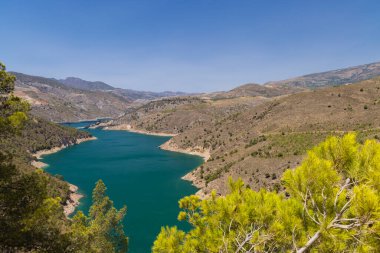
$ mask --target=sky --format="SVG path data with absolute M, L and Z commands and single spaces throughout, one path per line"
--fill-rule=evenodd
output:
M 0 0 L 0 61 L 6 64 L 8 70 L 47 77 L 62 78 L 73 76 L 92 81 L 100 80 L 117 87 L 140 90 L 200 92 L 228 90 L 245 83 L 262 83 L 301 75 L 380 61 L 380 0 L 368 0 L 287 0 L 151 0 L 120 1 L 112 0 L 67 0 L 63 1 L 41 0 Z

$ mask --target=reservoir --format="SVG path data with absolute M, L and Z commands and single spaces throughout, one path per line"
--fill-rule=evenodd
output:
M 62 150 L 53 154 L 44 156 L 42 161 L 50 165 L 46 170 L 53 175 L 58 174 L 63 176 L 65 180 L 79 187 L 79 192 L 84 195 L 79 206 L 76 210 L 81 210 L 87 213 L 91 204 L 91 194 L 96 182 L 101 178 L 108 188 L 107 194 L 114 202 L 116 208 L 121 208 L 125 203 L 127 207 L 127 213 L 124 225 L 124 229 L 129 238 L 129 253 L 146 253 L 151 251 L 152 245 L 162 226 L 171 226 L 175 225 L 182 229 L 189 229 L 188 225 L 176 220 L 179 211 L 178 200 L 185 196 L 193 194 L 198 190 L 188 182 L 181 179 L 182 176 L 199 166 L 204 161 L 201 157 L 162 150 L 157 147 L 170 139 L 169 137 L 153 136 L 133 133 L 125 131 L 108 131 L 97 129 L 89 129 L 90 134 L 97 136 L 97 140 L 85 142 Z M 65 124 L 74 127 L 83 127 L 86 123 Z

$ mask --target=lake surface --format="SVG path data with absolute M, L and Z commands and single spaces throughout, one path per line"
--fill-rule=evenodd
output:
M 176 220 L 179 211 L 178 200 L 185 196 L 196 193 L 196 188 L 186 181 L 179 179 L 184 175 L 198 166 L 203 162 L 202 158 L 195 156 L 161 150 L 157 147 L 169 139 L 168 137 L 151 136 L 121 131 L 105 131 L 97 129 L 89 130 L 98 140 L 85 142 L 65 149 L 59 152 L 44 157 L 42 161 L 50 165 L 46 170 L 52 174 L 62 174 L 65 180 L 78 186 L 85 197 L 81 199 L 81 204 L 77 210 L 81 210 L 87 213 L 91 202 L 91 194 L 97 180 L 102 179 L 108 188 L 107 193 L 114 202 L 116 207 L 119 208 L 126 204 L 128 209 L 124 228 L 129 238 L 129 253 L 141 253 L 150 252 L 153 243 L 162 226 L 169 225 L 176 225 L 183 229 L 188 229 L 184 223 Z M 73 127 L 82 127 L 90 123 L 66 124 Z

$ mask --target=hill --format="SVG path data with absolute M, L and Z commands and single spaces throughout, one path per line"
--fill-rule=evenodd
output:
M 240 97 L 264 97 L 269 98 L 289 94 L 300 92 L 308 89 L 303 88 L 288 86 L 280 86 L 276 87 L 261 85 L 259 84 L 249 83 L 237 87 L 229 91 L 221 92 L 216 92 L 208 94 L 203 94 L 203 96 L 208 98 L 215 99 L 237 98 Z
M 71 87 L 76 89 L 92 91 L 106 91 L 110 93 L 124 98 L 129 101 L 140 100 L 150 100 L 165 97 L 170 97 L 174 96 L 187 95 L 183 92 L 174 92 L 168 91 L 160 92 L 140 91 L 129 89 L 116 88 L 110 85 L 100 81 L 87 81 L 79 78 L 73 77 L 67 77 L 69 78 L 57 80 L 66 86 Z
M 249 97 L 217 100 L 194 98 L 185 98 L 175 101 L 170 100 L 153 102 L 131 111 L 122 117 L 108 123 L 106 127 L 113 129 L 120 129 L 139 130 L 158 133 L 177 134 L 162 147 L 170 150 L 200 153 L 209 158 L 207 162 L 186 177 L 202 189 L 201 194 L 209 194 L 211 189 L 215 189 L 222 194 L 226 193 L 226 187 L 225 183 L 228 176 L 235 178 L 242 177 L 246 184 L 255 189 L 262 187 L 275 189 L 280 187 L 279 178 L 285 169 L 296 166 L 301 160 L 307 149 L 321 141 L 328 135 L 340 135 L 348 131 L 358 131 L 360 139 L 370 138 L 380 138 L 380 117 L 378 113 L 380 106 L 380 78 L 375 78 L 354 84 L 335 87 L 330 87 L 273 98 Z
M 120 116 L 135 101 L 139 103 L 158 98 L 176 96 L 186 94 L 179 92 L 149 92 L 115 88 L 105 83 L 98 81 L 92 82 L 72 77 L 61 80 L 57 80 L 53 78 L 48 78 L 23 74 L 21 73 L 11 72 L 17 77 L 15 93 L 16 95 L 25 99 L 32 105 L 32 114 L 54 122 L 58 122 L 77 121 L 100 118 L 111 118 Z
M 270 87 L 274 87 L 278 88 L 282 87 L 303 88 L 313 88 L 311 89 L 327 86 L 333 86 L 352 83 L 369 79 L 380 75 L 380 62 L 368 64 L 363 65 L 335 70 L 312 74 L 280 81 L 269 82 L 264 85 Z
M 251 98 L 242 97 L 227 99 L 212 99 L 200 97 L 175 97 L 152 101 L 137 107 L 130 107 L 123 116 L 112 120 L 103 125 L 109 129 L 143 130 L 147 132 L 167 134 L 178 134 L 183 133 L 192 128 L 202 126 L 206 127 L 214 124 L 216 119 L 227 117 L 236 113 L 257 105 L 267 100 L 265 97 L 249 97 Z
M 58 125 L 36 117 L 29 114 L 29 118 L 20 132 L 16 135 L 12 133 L 2 133 L 0 140 L 0 154 L 12 154 L 13 162 L 22 173 L 29 173 L 35 171 L 35 169 L 31 164 L 36 158 L 32 155 L 37 152 L 37 151 L 76 144 L 79 139 L 84 139 L 92 137 L 89 133 Z M 63 181 L 62 177 L 57 175 L 53 176 L 48 173 L 44 174 L 48 176 L 48 195 L 55 197 L 61 197 L 61 205 L 65 205 L 70 198 L 71 191 L 67 182 Z
M 78 89 L 87 90 L 114 90 L 115 88 L 103 82 L 99 81 L 95 81 L 93 82 L 84 80 L 79 78 L 73 77 L 67 77 L 69 78 L 57 80 L 66 86 Z
M 27 75 L 19 73 L 13 73 L 16 77 L 15 94 L 27 100 L 32 105 L 32 114 L 54 122 L 75 121 L 107 117 L 115 117 L 123 113 L 126 108 L 132 101 L 108 92 L 100 91 L 81 90 L 66 86 L 54 79 Z

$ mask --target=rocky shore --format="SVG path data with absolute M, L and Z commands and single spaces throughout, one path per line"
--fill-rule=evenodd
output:
M 68 145 L 63 145 L 59 147 L 53 147 L 55 148 L 41 150 L 34 153 L 33 154 L 34 157 L 39 160 L 40 159 L 41 159 L 43 155 L 46 155 L 55 153 L 63 149 L 73 145 L 79 144 L 83 142 L 92 140 L 96 140 L 96 137 L 92 136 L 93 137 L 77 139 L 76 142 Z
M 83 142 L 92 140 L 96 140 L 96 137 L 88 137 L 90 138 L 85 138 L 77 139 L 75 143 L 68 145 L 63 145 L 59 147 L 55 147 L 50 149 L 41 150 L 33 154 L 33 155 L 37 160 L 32 160 L 31 165 L 37 168 L 44 168 L 48 166 L 49 165 L 38 160 L 42 158 L 43 155 L 46 155 L 55 153 L 63 149 L 73 145 L 79 144 Z M 83 196 L 84 195 L 78 193 L 78 187 L 72 184 L 68 183 L 69 185 L 69 190 L 70 192 L 68 200 L 66 201 L 66 205 L 64 205 L 64 213 L 67 217 L 74 212 L 76 207 L 80 204 L 80 200 Z
M 199 147 L 198 146 L 186 149 L 180 148 L 179 149 L 178 145 L 171 140 L 169 140 L 160 146 L 161 149 L 170 151 L 183 153 L 200 156 L 204 158 L 205 163 L 210 157 L 210 150 Z M 184 176 L 182 178 L 183 180 L 190 181 L 195 187 L 199 189 L 196 193 L 196 195 L 203 199 L 207 197 L 207 196 L 202 189 L 206 186 L 203 180 L 199 179 L 195 176 L 195 171 L 199 168 L 197 168 L 192 171 L 188 173 Z
M 64 207 L 64 213 L 66 216 L 67 217 L 74 212 L 76 207 L 80 204 L 80 200 L 83 196 L 82 194 L 78 193 L 78 187 L 72 184 L 69 184 L 70 195 L 68 201 L 67 199 L 66 204 Z
M 178 145 L 171 140 L 168 141 L 158 147 L 161 149 L 169 151 L 182 153 L 199 156 L 203 158 L 205 162 L 210 158 L 210 150 L 204 149 L 201 147 L 194 147 L 186 149 L 180 148 L 179 149 Z M 90 127 L 91 128 L 97 128 L 101 127 L 105 130 L 122 130 L 137 133 L 150 135 L 161 136 L 167 136 L 171 137 L 176 136 L 176 134 L 162 133 L 158 132 L 154 132 L 143 130 L 135 129 L 129 124 L 111 125 L 108 123 L 101 123 Z M 204 198 L 208 196 L 202 190 L 205 186 L 204 180 L 198 179 L 195 175 L 195 171 L 199 168 L 197 168 L 182 177 L 183 180 L 190 181 L 195 187 L 199 189 L 196 193 L 199 197 Z
M 205 183 L 204 181 L 199 179 L 195 176 L 195 172 L 198 168 L 188 173 L 184 176 L 181 178 L 184 180 L 189 181 L 193 184 L 192 185 L 199 189 L 199 190 L 194 194 L 198 196 L 202 199 L 206 198 L 208 195 L 203 192 L 205 191 L 201 190 L 205 187 Z
M 185 149 L 178 147 L 178 145 L 171 140 L 170 140 L 159 146 L 161 149 L 170 151 L 184 153 L 192 155 L 195 155 L 203 157 L 204 161 L 207 161 L 210 157 L 210 152 L 208 149 L 204 149 L 201 147 L 197 146 Z
M 132 125 L 126 124 L 120 124 L 122 125 L 112 126 L 106 126 L 102 129 L 107 130 L 123 130 L 136 133 L 144 134 L 149 135 L 161 136 L 165 136 L 172 137 L 177 135 L 175 134 L 166 133 L 158 132 L 154 132 L 143 130 L 136 129 L 131 126 Z

